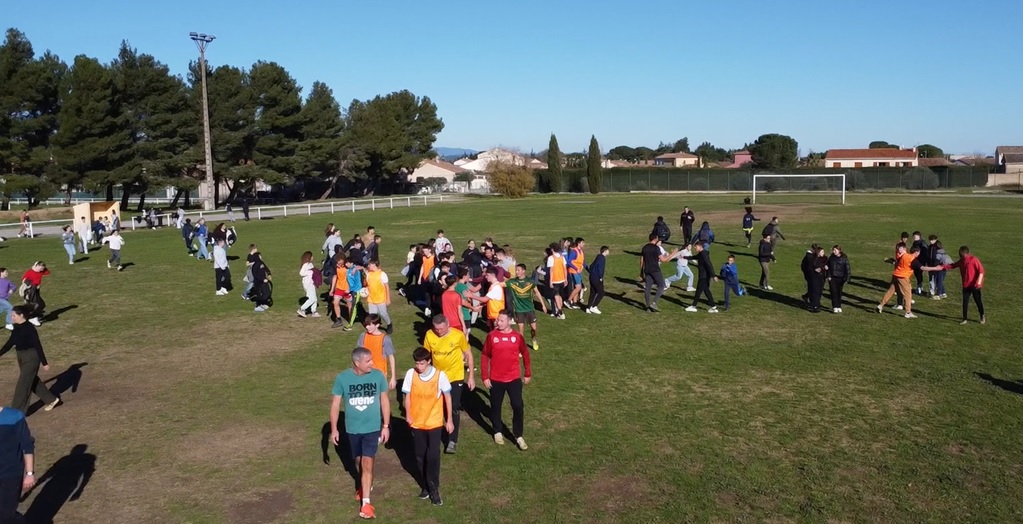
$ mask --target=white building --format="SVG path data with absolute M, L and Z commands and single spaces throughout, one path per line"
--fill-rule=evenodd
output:
M 876 167 L 919 167 L 919 160 L 917 152 L 913 149 L 875 148 L 877 149 L 833 149 L 828 151 L 825 157 L 824 168 L 850 168 L 854 169 Z
M 453 182 L 456 175 L 467 172 L 469 170 L 450 163 L 438 160 L 431 159 L 427 159 L 422 161 L 418 167 L 413 172 L 410 177 L 411 182 L 420 183 L 429 178 L 444 178 L 448 183 Z

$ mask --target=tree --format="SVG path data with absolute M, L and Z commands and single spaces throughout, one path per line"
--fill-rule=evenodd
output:
M 225 65 L 207 72 L 207 88 L 209 103 L 209 115 L 215 180 L 216 184 L 215 197 L 219 202 L 219 191 L 220 181 L 226 179 L 232 181 L 231 188 L 234 192 L 243 187 L 250 187 L 264 175 L 253 160 L 256 135 L 255 126 L 257 103 L 250 85 L 249 73 L 239 68 Z M 201 77 L 198 63 L 193 63 L 189 76 L 191 103 L 197 140 L 191 156 L 201 166 L 204 162 L 203 146 Z M 205 171 L 196 168 L 190 172 L 193 183 L 205 178 Z M 178 188 L 188 190 L 189 186 L 185 185 Z
M 688 137 L 683 137 L 675 142 L 672 147 L 671 150 L 672 153 L 691 153 L 689 144 Z
M 366 101 L 354 100 L 348 108 L 345 121 L 346 129 L 342 136 L 342 162 L 346 163 L 345 173 L 354 179 L 362 180 L 366 191 L 375 191 L 379 189 L 393 189 L 400 176 L 408 176 L 431 151 L 437 135 L 445 126 L 437 114 L 437 106 L 427 97 L 420 98 L 406 89 Z
M 591 135 L 587 158 L 587 180 L 590 192 L 594 194 L 599 193 L 602 187 L 602 178 L 603 168 L 600 148 L 595 136 Z
M 942 149 L 930 144 L 923 144 L 916 147 L 918 154 L 921 158 L 944 158 L 944 153 Z
M 526 196 L 535 187 L 535 178 L 533 173 L 529 168 L 508 162 L 496 160 L 489 163 L 487 167 L 487 178 L 492 191 L 503 196 L 511 198 L 520 198 Z
M 270 184 L 292 181 L 296 175 L 296 153 L 302 138 L 302 122 L 300 114 L 302 107 L 300 88 L 288 72 L 276 62 L 260 62 L 253 65 L 249 73 L 251 95 L 255 103 L 255 111 L 252 156 L 253 164 L 258 168 L 259 178 Z M 239 189 L 232 185 L 230 199 Z M 251 183 L 251 176 L 243 170 L 236 173 L 244 173 Z
M 760 136 L 755 142 L 748 147 L 754 166 L 758 168 L 772 169 L 795 168 L 798 162 L 798 143 L 791 137 L 779 134 L 766 134 Z
M 563 157 L 556 137 L 552 132 L 549 144 L 547 158 L 550 192 L 557 193 L 564 191 Z
M 868 148 L 873 149 L 882 149 L 893 148 L 898 149 L 900 146 L 892 144 L 886 141 L 873 141 L 869 144 Z
M 113 185 L 118 184 L 122 187 L 121 209 L 127 209 L 130 196 L 137 193 L 141 196 L 138 207 L 140 212 L 143 208 L 146 194 L 151 188 L 169 185 L 170 179 L 181 176 L 190 163 L 189 151 L 198 140 L 194 123 L 195 118 L 190 109 L 187 89 L 181 78 L 171 75 L 168 67 L 147 54 L 140 54 L 126 42 L 122 42 L 118 57 L 111 66 L 124 124 L 129 130 L 132 145 L 122 166 L 113 172 L 106 185 L 107 200 L 113 199 Z
M 693 153 L 698 156 L 705 162 L 720 162 L 729 159 L 729 155 L 728 151 L 722 148 L 713 146 L 710 142 L 705 141 L 698 146 Z
M 310 177 L 328 177 L 329 181 L 321 199 L 329 197 L 337 181 L 341 175 L 339 168 L 340 159 L 338 153 L 340 148 L 343 125 L 340 107 L 334 98 L 331 89 L 324 83 L 318 81 L 313 83 L 312 89 L 300 113 L 302 125 L 302 142 L 298 145 L 297 158 L 297 172 Z
M 635 149 L 629 146 L 621 145 L 613 148 L 608 151 L 607 158 L 614 160 L 623 160 L 631 162 L 637 161 L 638 157 Z
M 92 58 L 79 55 L 65 78 L 62 88 L 62 105 L 58 118 L 58 129 L 52 140 L 55 149 L 53 153 L 55 165 L 50 174 L 54 182 L 62 185 L 69 203 L 73 191 L 88 181 L 90 188 L 104 187 L 112 178 L 112 172 L 122 168 L 131 151 L 132 139 L 121 112 L 111 70 Z
M 652 149 L 644 146 L 640 146 L 635 149 L 637 160 L 650 160 L 659 155 L 658 153 Z

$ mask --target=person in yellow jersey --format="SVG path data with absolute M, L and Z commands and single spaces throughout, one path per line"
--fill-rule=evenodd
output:
M 487 315 L 488 331 L 495 329 L 497 319 L 500 313 L 505 310 L 505 296 L 504 289 L 505 283 L 498 281 L 497 272 L 494 268 L 488 268 L 485 273 L 486 280 L 489 284 L 489 288 L 486 294 L 478 300 L 486 305 Z
M 380 330 L 381 321 L 380 316 L 374 313 L 370 313 L 363 319 L 363 324 L 366 331 L 358 338 L 357 346 L 367 348 L 372 356 L 373 368 L 381 371 L 388 380 L 388 386 L 392 391 L 396 386 L 395 356 L 395 349 L 390 336 Z
M 450 433 L 456 429 L 453 419 L 457 408 L 453 407 L 452 386 L 446 373 L 433 365 L 433 358 L 430 351 L 422 346 L 413 351 L 415 366 L 407 371 L 402 387 L 406 417 L 412 435 L 417 468 L 416 480 L 421 486 L 420 499 L 429 498 L 433 504 L 438 506 L 443 504 L 439 491 L 440 471 L 440 456 L 442 428 Z
M 459 413 L 461 405 L 461 397 L 466 386 L 471 391 L 475 389 L 473 356 L 470 350 L 467 339 L 461 331 L 451 328 L 449 322 L 443 314 L 432 317 L 432 330 L 427 332 L 424 338 L 423 347 L 431 353 L 433 365 L 445 373 L 451 383 L 451 397 L 453 428 L 448 431 L 448 441 L 444 453 L 452 454 L 456 453 L 460 421 Z
M 386 326 L 386 332 L 389 334 L 393 333 L 393 328 L 391 319 L 388 310 L 391 300 L 389 289 L 389 284 L 388 275 L 381 270 L 379 261 L 375 259 L 368 261 L 366 268 L 366 276 L 368 292 L 367 301 L 369 314 L 377 314 Z

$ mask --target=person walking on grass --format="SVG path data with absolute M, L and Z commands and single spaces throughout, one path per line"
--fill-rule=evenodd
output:
M 403 401 L 407 421 L 412 435 L 416 464 L 416 479 L 421 488 L 419 499 L 430 499 L 433 505 L 443 505 L 439 490 L 440 480 L 440 462 L 442 431 L 452 433 L 456 431 L 455 419 L 457 411 L 453 401 L 453 387 L 446 373 L 433 365 L 433 357 L 430 351 L 423 347 L 418 347 L 413 352 L 414 367 L 407 371 L 402 385 Z
M 814 271 L 814 262 L 818 255 L 819 246 L 814 242 L 805 253 L 800 265 L 801 273 L 804 279 L 805 288 L 805 292 L 801 297 L 805 304 L 809 305 L 811 301 L 812 285 L 812 279 Z
M 778 216 L 774 216 L 772 219 L 764 228 L 761 236 L 771 236 L 771 243 L 774 247 L 778 245 L 778 239 L 785 240 L 785 238 L 780 229 Z
M 51 274 L 43 261 L 36 261 L 30 269 L 25 272 L 22 278 L 22 296 L 27 304 L 31 307 L 28 311 L 28 321 L 38 327 L 41 323 L 41 319 L 45 312 L 46 304 L 41 295 L 41 284 L 43 277 Z
M 981 292 L 984 282 L 984 269 L 979 259 L 970 253 L 969 247 L 965 245 L 959 248 L 959 259 L 953 263 L 923 268 L 928 271 L 946 271 L 959 268 L 962 279 L 963 298 L 962 307 L 962 320 L 960 324 L 964 325 L 968 323 L 968 314 L 970 298 L 973 298 L 978 310 L 980 324 L 986 324 L 986 317 Z
M 810 263 L 810 273 L 808 278 L 809 288 L 808 293 L 809 297 L 809 311 L 813 313 L 820 313 L 824 286 L 828 271 L 826 254 L 823 248 L 819 246 L 815 246 L 812 259 Z
M 772 237 L 769 235 L 763 235 L 758 247 L 758 259 L 761 269 L 761 274 L 759 284 L 760 289 L 765 290 L 774 290 L 770 284 L 769 280 L 770 274 L 770 264 L 776 260 L 774 254 L 772 242 Z
M 82 216 L 76 228 L 76 233 L 78 234 L 81 247 L 81 252 L 84 254 L 88 254 L 88 250 L 90 231 L 90 225 L 85 217 Z
M 370 350 L 360 346 L 351 351 L 352 367 L 338 374 L 333 385 L 330 412 L 331 441 L 338 446 L 340 442 L 340 431 L 338 426 L 342 402 L 345 407 L 345 427 L 357 476 L 355 498 L 360 504 L 359 517 L 367 519 L 375 518 L 375 509 L 370 502 L 373 485 L 374 463 L 379 444 L 387 444 L 390 436 L 390 403 L 388 395 L 388 384 L 382 372 L 374 367 L 374 361 Z
M 216 291 L 216 295 L 220 296 L 227 295 L 229 291 L 233 288 L 231 281 L 230 269 L 226 253 L 226 240 L 222 238 L 218 238 L 214 247 L 213 252 Z
M 678 254 L 678 250 L 674 249 L 669 253 L 665 253 L 661 246 L 661 241 L 656 233 L 651 233 L 648 237 L 649 241 L 641 248 L 640 265 L 640 279 L 644 285 L 644 300 L 648 312 L 658 312 L 657 303 L 665 289 L 665 283 L 660 267 L 660 263 L 669 261 Z M 650 290 L 655 286 L 655 295 L 651 301 Z
M 26 237 L 29 236 L 29 225 L 31 221 L 29 214 L 26 210 L 22 210 L 20 214 L 20 220 L 19 218 L 20 226 L 19 232 L 17 235 L 18 238 Z
M 191 219 L 185 219 L 181 228 L 182 237 L 188 253 L 189 258 L 190 257 L 194 256 L 195 252 L 194 245 L 194 233 L 195 229 L 191 222 Z
M 745 213 L 742 220 L 742 229 L 747 241 L 746 248 L 750 248 L 753 228 L 753 222 L 761 220 L 753 215 L 752 207 L 747 206 L 745 209 Z
M 431 354 L 433 364 L 445 373 L 446 377 L 450 379 L 451 415 L 453 426 L 448 432 L 449 436 L 445 453 L 452 454 L 456 453 L 460 422 L 461 398 L 466 387 L 471 391 L 475 389 L 474 372 L 474 360 L 466 338 L 460 331 L 451 328 L 445 315 L 435 315 L 432 320 L 432 328 L 424 337 L 423 347 Z
M 927 265 L 931 267 L 942 267 L 946 264 L 953 264 L 951 257 L 947 253 L 938 237 L 932 234 L 928 239 L 929 243 L 927 253 L 928 262 Z M 932 299 L 939 300 L 947 298 L 945 284 L 946 270 L 942 269 L 935 271 L 928 271 L 930 279 L 930 288 Z
M 311 251 L 305 251 L 301 258 L 299 274 L 301 281 L 304 294 L 305 300 L 297 311 L 298 316 L 305 318 L 309 316 L 317 318 L 321 315 L 316 311 L 317 301 L 317 296 L 316 287 L 314 283 L 314 267 L 312 263 L 313 256 Z M 306 310 L 311 310 L 311 314 L 307 315 Z
M 24 413 L 16 409 L 8 407 L 0 407 L 0 433 L 3 437 L 0 441 L 0 522 L 7 523 L 23 522 L 23 517 L 17 511 L 20 500 L 37 484 L 34 469 L 34 439 L 30 433 Z
M 514 269 L 515 277 L 507 279 L 504 283 L 509 292 L 511 299 L 511 309 L 514 320 L 518 327 L 520 335 L 524 334 L 525 325 L 530 327 L 532 347 L 534 351 L 538 350 L 537 331 L 537 318 L 535 312 L 534 297 L 540 304 L 546 314 L 546 306 L 543 298 L 533 280 L 526 277 L 527 268 L 525 264 L 517 264 Z M 593 312 L 587 308 L 588 314 Z M 589 267 L 592 273 L 592 263 Z
M 513 414 L 512 431 L 511 435 L 520 450 L 526 451 L 528 447 L 523 437 L 524 425 L 524 416 L 522 392 L 523 386 L 531 381 L 531 359 L 522 334 L 512 330 L 512 319 L 507 312 L 501 312 L 496 322 L 496 328 L 487 335 L 481 354 L 481 377 L 485 386 L 490 390 L 491 402 L 491 418 L 494 442 L 499 445 L 504 445 L 502 411 L 505 394 L 508 394 Z M 524 376 L 520 364 L 520 358 L 525 369 Z
M 688 312 L 694 312 L 698 311 L 697 306 L 701 295 L 705 296 L 707 302 L 709 307 L 708 313 L 718 313 L 718 309 L 712 295 L 710 287 L 711 279 L 717 281 L 718 279 L 714 272 L 714 268 L 709 255 L 709 251 L 705 250 L 702 244 L 693 244 L 697 254 L 687 257 L 687 259 L 697 259 L 698 277 L 696 290 L 692 304 L 684 310 Z
M 396 389 L 395 349 L 391 337 L 385 332 L 381 330 L 381 316 L 370 312 L 363 320 L 365 332 L 360 335 L 356 346 L 367 348 L 371 353 L 374 369 L 381 371 L 387 379 L 389 389 Z
M 689 261 L 685 258 L 692 255 L 691 244 L 686 243 L 676 254 L 674 258 L 676 265 L 676 274 L 665 279 L 665 289 L 668 289 L 672 283 L 679 281 L 684 277 L 687 279 L 686 291 L 691 292 L 695 291 L 693 284 L 694 276 L 689 266 Z
M 75 239 L 75 235 L 70 225 L 67 225 L 62 228 L 61 240 L 64 248 L 68 256 L 69 265 L 73 265 L 76 253 Z
M 108 244 L 111 255 L 107 262 L 108 269 L 115 267 L 118 271 L 122 271 L 123 269 L 121 262 L 120 252 L 125 242 L 117 229 L 114 229 L 109 236 L 103 238 L 102 243 Z
M 886 259 L 886 263 L 894 263 L 895 267 L 893 271 L 891 281 L 888 289 L 882 298 L 881 302 L 876 308 L 879 314 L 883 312 L 884 307 L 896 292 L 900 292 L 904 298 L 905 318 L 909 319 L 917 317 L 912 313 L 911 286 L 909 279 L 913 274 L 912 262 L 916 259 L 918 254 L 908 253 L 904 242 L 900 242 L 896 248 L 896 257 L 893 259 Z
M 379 261 L 374 258 L 368 262 L 365 273 L 368 291 L 367 300 L 367 309 L 370 314 L 376 314 L 386 325 L 386 330 L 388 334 L 393 333 L 393 326 L 388 310 L 391 303 L 388 275 L 381 270 Z
M 734 255 L 729 255 L 725 264 L 723 264 L 719 273 L 720 278 L 724 283 L 724 311 L 730 310 L 730 294 L 734 293 L 735 295 L 740 296 L 746 294 L 740 283 Z
M 256 250 L 254 243 L 250 248 L 250 258 L 252 261 L 251 269 L 252 275 L 252 288 L 249 295 L 255 304 L 254 312 L 264 312 L 272 306 L 272 275 L 260 252 Z
M 0 267 L 0 314 L 4 315 L 5 321 L 5 328 L 13 331 L 12 316 L 13 305 L 9 302 L 10 298 L 16 291 L 16 287 L 9 279 L 9 274 L 8 269 L 4 267 Z
M 692 210 L 687 206 L 685 205 L 680 217 L 680 229 L 682 230 L 683 242 L 687 242 L 692 237 L 693 233 L 692 228 L 695 221 L 695 216 Z
M 586 268 L 584 251 L 585 243 L 583 238 L 579 237 L 574 239 L 569 250 L 566 262 L 572 289 L 569 296 L 567 307 L 574 309 L 580 309 L 581 295 L 583 290 L 582 281 L 582 276 L 585 266 Z
M 194 236 L 198 244 L 198 252 L 196 256 L 197 259 L 210 260 L 210 255 L 207 247 L 208 227 L 207 229 L 205 218 L 200 218 L 198 221 L 194 231 Z
M 60 402 L 60 398 L 53 394 L 38 377 L 38 372 L 41 365 L 44 371 L 49 371 L 49 364 L 42 347 L 35 325 L 27 321 L 27 317 L 31 314 L 30 307 L 26 305 L 14 306 L 12 313 L 13 328 L 9 339 L 0 349 L 0 357 L 14 348 L 20 371 L 14 395 L 10 406 L 22 412 L 26 412 L 29 406 L 30 394 L 35 393 L 44 404 L 43 410 L 48 412 L 55 408 Z
M 847 257 L 840 245 L 834 245 L 827 262 L 827 270 L 830 292 L 832 308 L 832 312 L 836 314 L 842 313 L 842 296 L 844 285 L 848 283 L 851 277 L 851 267 Z
M 599 305 L 605 295 L 604 282 L 604 278 L 606 267 L 606 258 L 609 254 L 609 246 L 601 246 L 597 255 L 588 267 L 590 290 L 590 298 L 585 313 L 598 315 L 602 314 Z M 537 290 L 537 296 L 543 305 L 542 297 Z M 534 339 L 533 349 L 538 350 Z M 525 271 L 525 265 L 521 265 L 524 275 Z M 535 335 L 535 325 L 533 331 Z

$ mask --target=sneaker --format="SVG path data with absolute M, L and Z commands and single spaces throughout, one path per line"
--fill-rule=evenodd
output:
M 58 397 L 52 402 L 48 404 L 46 404 L 43 408 L 44 411 L 48 412 L 53 410 L 61 401 L 62 400 Z
M 306 313 L 303 310 L 299 309 L 301 310 L 297 310 L 297 315 L 300 317 L 305 318 L 307 317 Z
M 943 293 L 939 296 L 943 299 L 946 299 L 947 298 L 947 294 Z
M 230 292 L 225 288 L 221 288 L 220 291 L 225 295 L 226 295 Z
M 699 310 L 694 306 L 689 306 L 685 308 L 685 311 L 690 312 L 696 312 Z
M 73 265 L 74 263 L 73 259 L 72 261 L 69 261 L 69 265 Z
M 596 307 L 593 307 L 588 310 L 588 312 L 595 314 L 600 315 L 603 313 Z
M 585 313 L 590 314 L 592 313 L 591 308 L 588 307 L 584 309 L 584 311 Z
M 36 326 L 40 326 L 41 325 L 41 321 L 37 318 L 32 318 L 28 320 L 32 325 Z
M 430 317 L 432 312 L 431 313 L 431 309 L 427 307 L 427 308 L 424 309 L 424 313 L 426 317 Z
M 538 343 L 537 340 L 534 339 L 532 342 L 532 348 L 534 351 L 538 351 L 539 349 Z
M 438 492 L 435 491 L 429 494 L 429 498 L 431 502 L 434 506 L 442 506 L 443 502 Z
M 187 255 L 190 257 L 194 257 L 194 254 L 190 253 Z
M 215 293 L 215 295 L 220 296 L 226 295 L 226 293 L 222 288 L 221 290 L 217 290 Z
M 267 307 L 263 306 L 257 306 L 254 308 L 254 312 L 258 312 L 260 313 L 265 311 Z
M 656 305 L 650 305 L 652 306 L 648 306 L 647 310 L 651 313 L 658 313 L 660 312 Z
M 107 261 L 107 268 L 109 269 L 111 268 L 111 264 L 110 261 Z
M 968 324 L 968 320 L 965 319 L 960 322 L 960 325 L 964 325 Z
M 6 324 L 5 327 L 5 329 L 9 330 L 13 330 L 13 324 Z
M 447 446 L 445 450 L 446 455 L 447 454 L 455 454 L 457 450 L 457 442 L 453 441 L 450 441 Z
M 901 310 L 900 311 L 905 309 L 903 305 L 898 305 L 893 309 L 897 310 Z
M 843 313 L 843 312 L 842 308 L 838 308 L 837 311 L 837 313 Z
M 664 287 L 665 290 L 667 290 L 671 287 L 671 283 L 669 282 L 665 282 Z
M 882 305 L 878 305 L 876 308 L 876 309 L 878 313 L 883 313 L 883 310 L 884 306 Z
M 517 437 L 516 440 L 516 444 L 518 445 L 519 449 L 524 451 L 528 449 L 528 446 L 525 441 L 523 437 Z
M 418 496 L 419 499 L 424 500 L 430 498 L 430 494 L 427 489 L 423 488 Z
M 833 308 L 832 312 L 835 314 L 836 314 L 840 313 L 840 309 L 838 308 Z
M 772 291 L 775 289 L 771 286 L 767 286 L 766 290 Z
M 375 513 L 374 508 L 371 504 L 365 503 L 360 507 L 359 516 L 364 519 L 375 519 Z
M 708 313 L 718 313 L 719 311 L 717 307 L 715 306 L 716 307 L 711 307 L 708 311 Z
M 352 330 L 353 328 L 351 324 L 349 324 L 342 327 L 342 331 L 347 332 L 353 331 Z
M 400 288 L 398 291 L 399 295 L 400 295 L 403 297 L 407 296 L 406 295 L 404 288 Z
M 692 287 L 687 287 L 686 290 L 688 292 L 695 292 L 696 290 L 696 288 Z M 770 289 L 769 287 L 768 289 Z
M 494 442 L 499 445 L 504 445 L 505 441 L 503 435 L 500 433 L 495 433 L 493 437 Z
M 555 317 L 560 320 L 564 320 L 566 318 L 564 313 L 562 312 Z
M 981 316 L 980 319 L 980 324 L 985 325 L 986 323 L 986 316 Z
M 320 318 L 321 316 L 319 313 L 314 311 L 310 316 L 310 317 L 315 318 Z M 226 292 L 225 293 L 226 295 Z
M 331 327 L 333 328 L 337 328 L 342 326 L 344 325 L 344 321 L 340 319 L 334 322 Z
M 917 316 L 911 312 L 909 312 L 904 315 L 904 318 L 910 319 L 915 318 L 917 318 Z
M 931 298 L 933 300 L 940 300 L 941 298 L 941 296 L 939 295 L 931 295 L 930 299 Z
M 117 271 L 123 271 L 124 267 L 125 266 L 119 265 L 117 267 Z

